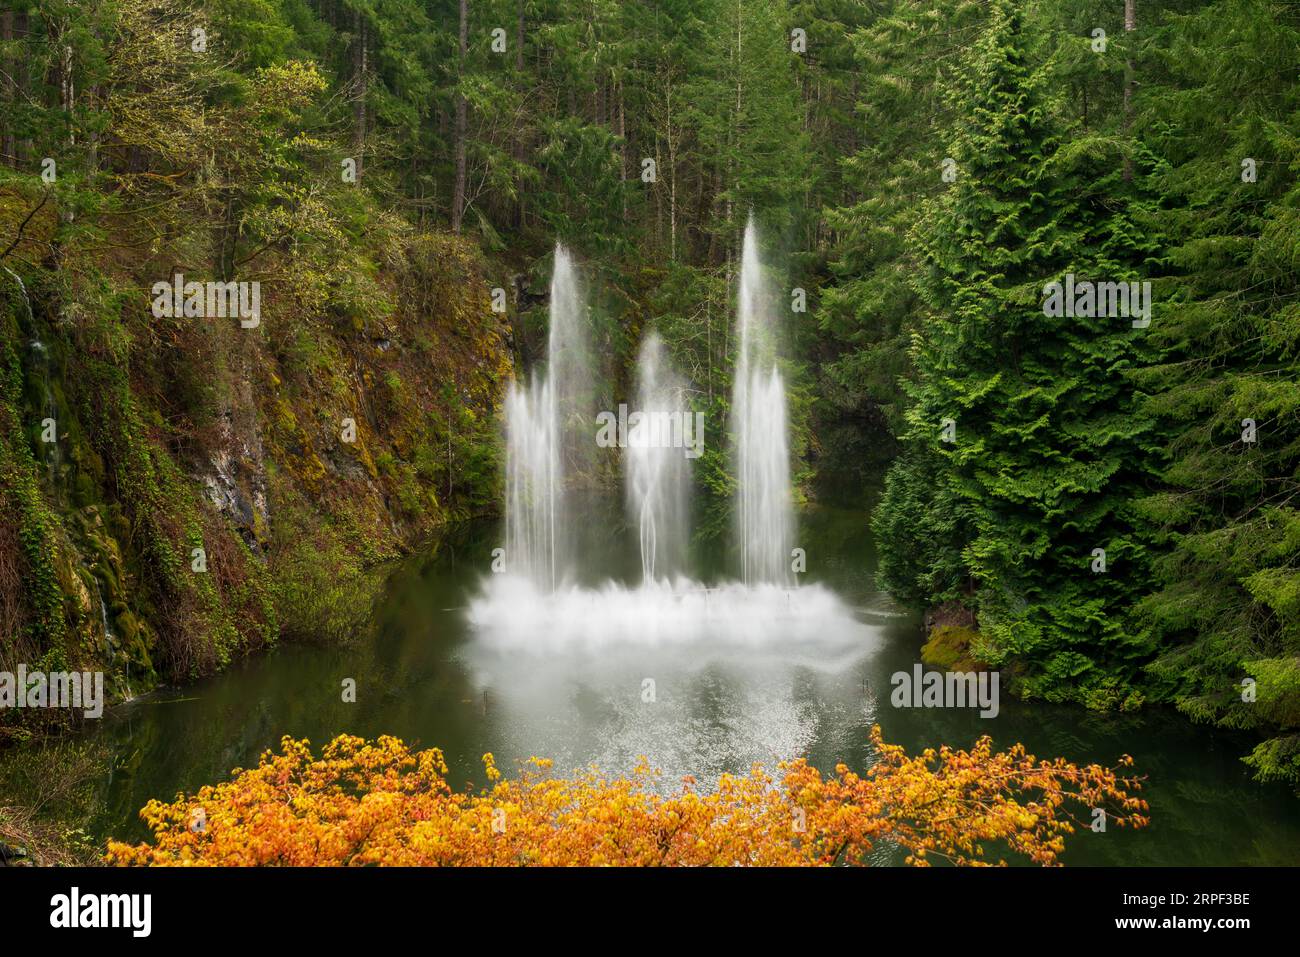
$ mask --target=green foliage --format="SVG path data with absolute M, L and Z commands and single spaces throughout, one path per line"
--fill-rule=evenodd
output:
M 362 631 L 369 619 L 373 597 L 383 576 L 347 545 L 347 534 L 321 521 L 304 501 L 286 502 L 276 525 L 272 557 L 279 576 L 272 595 L 283 635 L 292 640 L 337 644 L 354 640 Z
M 911 330 L 918 326 L 924 308 L 911 280 L 919 267 L 915 246 L 906 240 L 927 198 L 945 187 L 940 175 L 947 148 L 942 132 L 954 117 L 942 91 L 960 64 L 960 51 L 976 37 L 987 16 L 986 3 L 972 2 L 896 2 L 851 35 L 852 51 L 859 88 L 854 122 L 874 132 L 858 150 L 842 158 L 843 177 L 853 188 L 852 198 L 826 209 L 826 218 L 836 237 L 830 269 L 833 280 L 825 289 L 818 319 L 835 352 L 823 371 L 834 407 L 850 412 L 877 407 L 893 430 L 901 430 L 907 401 L 901 383 L 909 369 L 908 350 Z
M 423 3 L 319 4 L 296 0 L 186 4 L 177 0 L 122 0 L 96 4 L 37 3 L 5 18 L 0 50 L 0 233 L 5 266 L 22 270 L 30 296 L 24 300 L 9 272 L 0 272 L 0 516 L 0 616 L 4 662 L 103 665 L 121 689 L 146 690 L 158 672 L 179 679 L 210 672 L 285 635 L 339 638 L 358 627 L 369 566 L 403 552 L 447 518 L 483 511 L 495 483 L 495 460 L 481 453 L 506 361 L 495 317 L 487 310 L 481 260 L 466 244 L 429 234 L 380 204 L 398 177 L 381 163 L 357 185 L 341 176 L 344 157 L 386 159 L 417 136 L 433 86 Z M 179 272 L 189 280 L 255 280 L 262 288 L 262 322 L 251 331 L 226 318 L 154 317 L 149 289 Z M 411 462 L 411 436 L 454 422 L 452 474 Z M 372 121 L 355 137 L 339 137 L 339 124 L 360 100 Z M 38 441 L 45 412 L 57 420 L 57 452 Z M 53 182 L 38 178 L 45 155 L 57 160 Z M 345 417 L 356 422 L 356 442 L 339 440 Z M 388 142 L 366 142 L 369 130 L 383 130 Z
M 1017 39 L 1000 4 L 916 4 L 898 0 L 853 37 L 866 91 L 859 107 L 880 134 L 845 162 L 845 179 L 863 194 L 826 212 L 840 237 L 820 318 L 838 353 L 826 367 L 835 403 L 849 411 L 871 402 L 904 427 L 904 452 L 891 469 L 874 525 L 881 542 L 880 580 L 902 600 L 924 607 L 960 600 L 979 613 L 978 655 L 1012 670 L 1022 693 L 1077 700 L 1092 707 L 1133 707 L 1145 697 L 1171 701 L 1195 719 L 1276 734 L 1247 759 L 1262 778 L 1296 781 L 1293 663 L 1298 660 L 1297 433 L 1295 266 L 1297 86 L 1287 72 L 1300 46 L 1294 9 L 1265 0 L 1139 5 L 1135 32 L 1124 30 L 1121 8 L 1082 0 L 1046 0 L 1023 10 Z M 1132 337 L 1076 319 L 1068 329 L 1045 326 L 1034 309 L 1043 283 L 1065 273 L 1153 280 L 1156 304 L 1151 328 Z M 1106 576 L 1086 573 L 1091 547 L 1107 549 Z M 942 183 L 938 164 L 947 155 L 958 161 L 956 183 Z M 957 445 L 938 441 L 942 418 L 957 420 Z M 1247 677 L 1259 697 L 1242 700 Z M 1248 418 L 1259 434 L 1244 441 Z
M 1292 6 L 1260 0 L 1221 0 L 1191 12 L 1168 15 L 1150 34 L 1143 51 L 1149 77 L 1141 103 L 1143 147 L 1151 152 L 1151 180 L 1162 201 L 1154 213 L 1168 236 L 1160 289 L 1169 303 L 1152 329 L 1162 350 L 1160 361 L 1143 370 L 1138 380 L 1152 394 L 1147 406 L 1161 425 L 1168 461 L 1160 488 L 1140 501 L 1142 516 L 1164 535 L 1156 588 L 1139 603 L 1138 620 L 1160 638 L 1162 651 L 1149 670 L 1159 694 L 1196 719 L 1279 734 L 1259 746 L 1248 760 L 1260 777 L 1300 783 L 1296 743 L 1300 635 L 1300 517 L 1295 504 L 1300 485 L 1300 390 L 1296 389 L 1297 308 L 1296 242 L 1300 188 L 1296 184 L 1300 88 L 1283 78 L 1300 55 L 1300 23 Z M 1257 681 L 1257 701 L 1243 701 L 1242 680 Z M 1258 424 L 1256 442 L 1243 441 L 1245 418 Z M 1243 182 L 1244 159 L 1255 161 L 1256 182 Z
M 1094 172 L 1065 154 L 1022 14 L 996 2 L 988 7 L 988 24 L 949 88 L 950 148 L 958 173 L 952 186 L 929 201 L 912 233 L 922 268 L 915 286 L 928 311 L 924 326 L 913 334 L 914 385 L 903 454 L 877 517 L 886 579 L 910 598 L 934 602 L 960 597 L 978 611 L 981 659 L 1015 667 L 1019 693 L 1048 700 L 1117 703 L 1128 696 L 1139 667 L 1152 648 L 1148 635 L 1127 626 L 1122 616 L 1146 581 L 1148 547 L 1130 509 L 1148 461 L 1145 423 L 1125 374 L 1140 353 L 1127 319 L 1047 317 L 1041 303 L 1044 283 L 1065 276 L 1131 279 L 1144 251 L 1131 242 L 1126 198 L 1100 194 Z M 1108 567 L 1101 575 L 1090 570 L 1091 555 L 1104 548 Z M 955 441 L 944 441 L 944 420 L 955 426 Z
M 58 519 L 40 489 L 37 465 L 24 423 L 23 376 L 19 345 L 24 340 L 18 320 L 20 309 L 16 296 L 6 295 L 0 315 L 0 411 L 0 519 L 6 527 L 5 541 L 0 546 L 0 568 L 4 569 L 0 584 L 5 607 L 4 635 L 0 635 L 0 657 L 13 665 L 36 650 L 62 647 L 67 625 L 63 613 L 63 599 L 55 566 L 60 552 L 56 532 Z

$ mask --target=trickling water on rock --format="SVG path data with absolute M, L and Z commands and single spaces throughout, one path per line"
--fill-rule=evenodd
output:
M 95 586 L 100 609 L 102 630 L 110 667 L 115 666 L 118 655 L 118 637 L 114 632 L 111 625 L 107 606 L 103 593 L 103 588 L 97 576 L 92 576 Z M 130 686 L 130 659 L 128 655 L 124 655 L 124 670 L 120 680 L 123 690 L 123 699 L 128 702 L 134 698 Z
M 38 410 L 41 416 L 38 433 L 42 438 L 39 444 L 40 459 L 46 465 L 47 477 L 51 488 L 57 488 L 59 472 L 62 461 L 61 450 L 57 441 L 58 411 L 52 383 L 49 352 L 46 346 L 39 338 L 33 337 L 29 342 L 30 364 L 40 389 L 40 399 Z M 35 319 L 29 293 L 21 277 L 6 266 L 5 271 L 17 284 L 24 307 L 28 329 L 35 330 Z M 56 440 L 50 443 L 43 440 L 47 425 L 47 420 L 53 424 Z

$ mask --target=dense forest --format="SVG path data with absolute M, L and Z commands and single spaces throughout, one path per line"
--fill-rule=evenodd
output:
M 493 510 L 500 482 L 498 409 L 504 384 L 541 353 L 551 249 L 564 241 L 582 262 L 614 403 L 643 330 L 656 328 L 709 422 L 725 422 L 735 349 L 730 337 L 741 234 L 751 213 L 786 272 L 794 467 L 806 498 L 883 485 L 873 514 L 883 582 L 898 600 L 926 611 L 929 660 L 999 668 L 1014 695 L 1108 710 L 1170 703 L 1194 719 L 1257 732 L 1256 775 L 1300 784 L 1300 192 L 1300 9 L 1281 0 L 663 0 L 78 0 L 2 0 L 0 25 L 0 666 L 104 667 L 119 693 L 210 673 L 283 637 L 323 640 L 347 633 L 366 612 L 372 569 L 433 539 L 444 524 Z M 259 282 L 261 311 L 248 323 L 155 309 L 155 283 Z M 1049 315 L 1046 288 L 1069 277 L 1150 288 L 1144 316 Z M 733 484 L 725 443 L 711 441 L 698 474 L 704 506 L 727 499 Z

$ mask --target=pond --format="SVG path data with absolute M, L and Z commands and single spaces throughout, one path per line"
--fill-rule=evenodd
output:
M 1002 699 L 997 717 L 981 718 L 977 709 L 899 709 L 890 704 L 890 675 L 912 669 L 919 659 L 920 624 L 874 588 L 875 555 L 866 512 L 819 506 L 801 512 L 797 540 L 807 555 L 806 584 L 819 583 L 842 602 L 840 615 L 820 623 L 818 635 L 781 640 L 781 622 L 768 627 L 778 638 L 760 643 L 710 641 L 620 642 L 617 619 L 603 641 L 564 648 L 537 635 L 537 650 L 488 642 L 468 623 L 469 605 L 484 587 L 500 537 L 497 523 L 471 523 L 452 531 L 433 554 L 416 557 L 395 569 L 377 605 L 372 628 L 346 648 L 285 645 L 196 684 L 147 696 L 113 710 L 86 735 L 107 753 L 107 772 L 94 785 L 93 836 L 140 840 L 147 835 L 137 813 L 146 802 L 221 780 L 288 734 L 321 745 L 336 734 L 395 735 L 413 744 L 443 748 L 455 783 L 483 782 L 481 755 L 492 752 L 503 771 L 532 755 L 553 758 L 558 772 L 594 764 L 609 772 L 627 771 L 643 755 L 671 781 L 690 773 L 704 786 L 722 772 L 801 755 L 826 772 L 841 762 L 860 770 L 872 762 L 868 729 L 879 722 L 887 740 L 913 750 L 945 743 L 964 748 L 985 732 L 1001 747 L 1022 741 L 1037 756 L 1110 764 L 1127 752 L 1144 776 L 1152 823 L 1145 831 L 1078 832 L 1067 844 L 1067 865 L 1293 865 L 1300 856 L 1300 803 L 1284 787 L 1258 785 L 1240 760 L 1251 739 L 1196 725 L 1165 709 L 1120 715 Z M 617 519 L 598 523 L 593 512 L 585 548 L 604 550 L 595 565 L 608 576 L 631 578 L 635 561 Z M 341 688 L 346 678 L 356 680 L 356 703 L 345 702 Z M 898 863 L 893 850 L 881 848 L 878 863 Z

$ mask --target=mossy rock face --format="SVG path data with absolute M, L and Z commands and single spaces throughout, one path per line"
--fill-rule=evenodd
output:
M 951 671 L 961 671 L 966 672 L 986 670 L 986 665 L 975 658 L 971 649 L 980 636 L 973 628 L 957 625 L 940 625 L 932 629 L 928 639 L 921 649 L 921 659 L 925 664 Z
M 103 598 L 107 604 L 111 605 L 123 600 L 122 579 L 124 567 L 122 552 L 118 542 L 108 530 L 97 506 L 90 506 L 80 510 L 78 527 L 84 562 L 101 582 Z
M 91 585 L 87 583 L 85 576 L 89 576 L 89 572 L 74 562 L 71 551 L 60 547 L 56 561 L 58 581 L 64 603 L 65 620 L 73 625 L 87 621 L 95 609 L 92 598 Z
M 138 620 L 135 615 L 128 610 L 124 610 L 114 616 L 113 621 L 114 630 L 123 645 L 130 645 L 139 640 L 141 628 Z
M 513 363 L 509 320 L 491 311 L 484 260 L 470 239 L 398 228 L 386 219 L 361 241 L 347 240 L 345 264 L 326 279 L 296 270 L 282 297 L 269 297 L 261 346 L 237 347 L 188 323 L 177 323 L 172 341 L 138 333 L 156 329 L 139 286 L 155 265 L 126 258 L 110 274 L 86 256 L 70 264 L 76 284 L 39 267 L 25 280 L 32 310 L 0 273 L 0 518 L 19 530 L 27 625 L 24 645 L 79 667 L 111 670 L 114 686 L 137 694 L 157 682 L 217 671 L 239 655 L 272 644 L 280 633 L 350 637 L 361 628 L 358 595 L 371 593 L 369 567 L 406 553 L 453 515 L 491 511 L 496 504 L 496 460 L 498 404 Z M 264 487 L 232 465 L 216 500 L 203 481 L 221 452 L 263 471 Z M 191 575 L 191 550 L 201 544 L 217 575 Z M 57 421 L 58 447 L 40 442 L 39 427 L 47 414 Z M 359 425 L 356 443 L 341 446 L 338 431 L 345 417 Z M 206 249 L 206 230 L 198 230 L 199 242 L 180 250 Z
M 132 690 L 137 694 L 156 683 L 156 674 L 149 650 L 154 644 L 154 637 L 149 627 L 130 611 L 124 611 L 113 618 L 113 626 L 118 654 L 126 659 L 125 664 L 120 657 L 116 664 L 116 670 L 123 673 L 129 665 Z
M 72 479 L 72 497 L 74 502 L 81 503 L 93 500 L 100 494 L 98 486 L 93 478 L 83 470 L 77 470 Z

